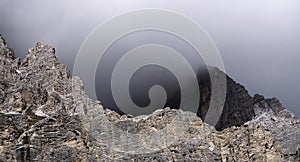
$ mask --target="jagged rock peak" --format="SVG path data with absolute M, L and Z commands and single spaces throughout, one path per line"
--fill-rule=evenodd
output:
M 166 108 L 145 116 L 135 117 L 125 116 L 104 108 L 100 102 L 94 102 L 84 93 L 82 81 L 77 77 L 71 77 L 66 66 L 59 63 L 55 55 L 55 49 L 49 45 L 38 43 L 35 48 L 30 49 L 26 58 L 22 63 L 19 58 L 14 58 L 14 54 L 11 49 L 6 46 L 4 38 L 0 37 L 0 151 L 0 161 L 133 161 L 263 161 L 300 161 L 299 149 L 300 131 L 299 120 L 283 107 L 277 99 L 266 99 L 260 95 L 250 96 L 244 86 L 238 84 L 228 77 L 228 88 L 225 106 L 219 125 L 222 131 L 217 131 L 193 114 L 180 110 Z M 149 140 L 150 135 L 161 132 L 165 126 L 170 125 L 176 118 L 183 119 L 190 119 L 192 115 L 195 117 L 186 128 L 182 135 L 171 139 L 172 144 L 166 145 L 168 141 L 167 136 L 159 136 Z M 167 135 L 176 135 L 178 131 L 177 127 L 184 125 L 186 120 L 178 120 L 174 126 L 166 130 Z M 158 150 L 150 151 L 153 146 L 157 146 Z M 137 152 L 126 152 L 131 149 Z M 205 105 L 207 98 L 203 100 Z M 206 97 L 210 95 L 208 91 Z M 145 147 L 140 147 L 138 143 Z
M 5 39 L 0 35 L 0 47 L 1 51 L 0 52 L 0 56 L 11 60 L 15 59 L 15 57 L 14 52 L 11 48 L 7 47 Z
M 6 42 L 4 38 L 3 39 L 2 35 L 0 35 L 0 46 L 3 47 L 1 46 L 6 46 Z
M 30 48 L 28 51 L 28 53 L 22 63 L 22 66 L 30 66 L 33 64 L 40 64 L 43 62 L 45 63 L 42 63 L 47 65 L 45 66 L 50 66 L 51 68 L 56 65 L 60 63 L 59 62 L 55 54 L 55 49 L 53 46 L 44 44 L 39 42 L 38 42 L 35 47 L 36 48 Z M 41 70 L 43 70 L 42 68 Z

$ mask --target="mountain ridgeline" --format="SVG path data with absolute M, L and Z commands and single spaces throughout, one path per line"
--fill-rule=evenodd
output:
M 25 60 L 15 57 L 13 50 L 7 46 L 5 40 L 0 36 L 0 161 L 147 161 L 292 161 L 300 161 L 300 122 L 293 113 L 288 111 L 276 98 L 267 99 L 260 95 L 250 96 L 244 86 L 240 85 L 227 76 L 227 91 L 226 99 L 222 114 L 215 128 L 205 123 L 200 120 L 205 118 L 210 100 L 211 92 L 210 80 L 207 74 L 199 73 L 198 81 L 200 86 L 201 98 L 199 103 L 200 107 L 195 118 L 186 126 L 186 121 L 196 115 L 177 109 L 164 108 L 156 111 L 149 115 L 134 117 L 119 114 L 106 108 L 98 101 L 93 101 L 85 94 L 82 82 L 79 77 L 71 75 L 66 65 L 60 64 L 56 56 L 54 47 L 38 42 L 35 47 L 29 50 Z M 178 92 L 166 102 L 169 107 L 176 108 L 180 94 Z

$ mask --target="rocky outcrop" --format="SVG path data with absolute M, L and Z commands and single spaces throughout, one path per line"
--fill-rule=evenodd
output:
M 282 106 L 278 99 L 274 98 L 270 99 L 264 99 L 264 97 L 259 95 L 255 95 L 254 98 L 256 101 L 255 105 L 254 103 L 255 118 L 245 124 L 251 123 L 252 124 L 259 125 L 270 131 L 272 134 L 273 138 L 281 144 L 283 152 L 285 156 L 286 160 L 295 161 L 300 161 L 300 120 L 295 117 L 295 115 Z
M 82 81 L 77 77 L 71 77 L 67 67 L 59 63 L 55 55 L 55 49 L 51 46 L 39 43 L 34 48 L 30 49 L 26 58 L 22 61 L 14 56 L 13 50 L 8 47 L 2 37 L 0 37 L 0 130 L 1 137 L 0 142 L 0 161 L 134 161 L 183 161 L 299 161 L 299 120 L 282 106 L 277 99 L 267 99 L 258 95 L 250 97 L 244 87 L 236 83 L 228 77 L 228 88 L 226 101 L 222 116 L 216 129 L 205 123 L 194 114 L 180 110 L 166 108 L 145 116 L 133 117 L 119 114 L 113 111 L 104 108 L 99 101 L 94 102 L 84 93 Z M 209 101 L 209 86 L 203 86 L 206 92 L 206 98 L 202 100 L 203 105 Z M 202 112 L 205 112 L 204 106 Z

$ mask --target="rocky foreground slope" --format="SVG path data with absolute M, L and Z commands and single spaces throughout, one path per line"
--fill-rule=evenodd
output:
M 0 37 L 0 161 L 134 161 L 251 161 L 300 161 L 300 122 L 294 115 L 281 105 L 277 98 L 267 99 L 259 95 L 252 97 L 248 94 L 244 87 L 236 83 L 228 77 L 228 87 L 226 101 L 222 116 L 216 128 L 210 126 L 193 114 L 188 112 L 167 108 L 159 110 L 148 116 L 132 117 L 118 114 L 102 107 L 101 102 L 94 102 L 85 95 L 82 82 L 78 77 L 71 77 L 66 66 L 59 63 L 55 55 L 55 49 L 51 46 L 39 43 L 34 48 L 30 49 L 26 58 L 22 61 L 14 56 L 14 51 L 7 46 L 4 39 Z M 190 119 L 195 119 L 190 121 L 187 128 L 184 124 Z M 205 111 L 205 101 L 201 111 Z

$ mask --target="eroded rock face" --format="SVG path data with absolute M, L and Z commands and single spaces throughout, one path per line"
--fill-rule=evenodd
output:
M 22 61 L 14 56 L 13 51 L 7 47 L 4 39 L 0 36 L 0 132 L 1 136 L 0 143 L 0 161 L 130 161 L 134 160 L 139 161 L 247 161 L 299 161 L 299 120 L 290 112 L 283 107 L 277 99 L 266 99 L 262 96 L 257 95 L 250 97 L 244 87 L 236 83 L 228 77 L 228 88 L 226 102 L 222 116 L 217 126 L 219 131 L 205 123 L 194 114 L 180 110 L 166 108 L 155 112 L 147 116 L 133 117 L 122 115 L 104 108 L 99 101 L 94 102 L 84 93 L 82 81 L 77 77 L 71 77 L 66 66 L 59 63 L 55 55 L 55 49 L 51 46 L 39 43 L 34 48 L 30 49 L 26 58 Z M 203 86 L 206 92 L 206 97 L 202 100 L 204 104 L 209 100 L 209 86 Z M 179 132 L 183 126 L 184 130 L 180 136 L 176 136 Z M 151 137 L 160 132 L 166 133 L 159 136 Z M 187 127 L 183 124 L 191 118 Z
M 280 103 L 278 99 L 274 98 L 270 99 L 263 99 L 262 96 L 257 95 L 253 97 L 256 99 L 261 98 L 254 105 L 255 114 L 255 118 L 245 124 L 251 123 L 252 124 L 259 125 L 267 129 L 272 133 L 274 140 L 278 141 L 281 144 L 283 153 L 284 153 L 286 159 L 292 161 L 300 161 L 300 120 L 296 118 L 294 114 L 290 112 Z
M 251 120 L 255 116 L 254 109 L 255 100 L 248 93 L 244 86 L 237 83 L 232 79 L 228 76 L 226 76 L 226 97 L 222 113 L 215 127 L 219 131 L 223 130 L 232 126 L 241 126 L 246 122 Z M 216 76 L 221 76 L 225 74 L 216 67 L 207 67 L 209 69 L 199 70 L 197 79 L 199 84 L 199 90 L 201 93 L 199 107 L 197 114 L 202 120 L 205 120 L 206 115 L 208 111 L 211 100 L 211 80 L 209 75 L 208 70 Z M 165 104 L 170 107 L 174 107 L 175 108 L 180 106 L 175 104 L 180 98 L 180 92 L 179 92 L 172 96 L 171 102 Z M 219 84 L 221 83 L 216 83 Z

